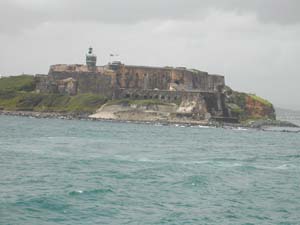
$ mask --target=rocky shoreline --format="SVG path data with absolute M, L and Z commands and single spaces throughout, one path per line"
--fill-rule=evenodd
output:
M 12 116 L 25 117 L 29 117 L 41 119 L 52 119 L 75 120 L 102 121 L 113 122 L 127 122 L 141 124 L 150 124 L 171 125 L 194 126 L 202 126 L 218 128 L 231 129 L 248 129 L 264 131 L 285 132 L 300 133 L 300 127 L 292 123 L 284 121 L 280 121 L 262 120 L 254 121 L 248 124 L 234 123 L 223 123 L 215 121 L 201 121 L 197 122 L 193 121 L 183 121 L 185 122 L 177 121 L 168 121 L 154 120 L 150 121 L 144 120 L 129 120 L 107 119 L 103 119 L 91 118 L 89 113 L 70 113 L 48 112 L 22 111 L 12 111 L 0 110 L 0 115 Z
M 27 117 L 31 117 L 45 119 L 64 119 L 68 120 L 81 119 L 89 119 L 88 114 L 73 114 L 67 113 L 49 112 L 44 112 L 26 111 L 12 111 L 0 110 L 0 115 L 14 116 Z

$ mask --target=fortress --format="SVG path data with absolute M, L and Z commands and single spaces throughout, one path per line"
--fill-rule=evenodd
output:
M 225 83 L 224 76 L 217 75 L 213 75 L 194 69 L 188 69 L 184 67 L 160 67 L 138 66 L 126 65 L 118 61 L 113 62 L 103 66 L 97 66 L 97 57 L 93 54 L 93 50 L 91 47 L 86 56 L 86 65 L 64 65 L 60 64 L 51 66 L 48 75 L 37 75 L 38 82 L 37 85 L 37 92 L 44 93 L 56 93 L 74 95 L 82 93 L 92 93 L 105 96 L 110 99 L 122 99 L 126 98 L 133 99 L 156 99 L 165 102 L 171 102 L 196 101 L 205 108 L 205 111 L 216 117 L 227 117 L 225 102 L 224 92 Z

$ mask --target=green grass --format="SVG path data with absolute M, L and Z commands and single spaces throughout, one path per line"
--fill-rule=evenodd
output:
M 256 101 L 257 101 L 263 104 L 264 105 L 271 107 L 273 106 L 272 103 L 271 103 L 265 99 L 262 98 L 253 94 L 250 94 L 249 96 Z
M 35 111 L 48 112 L 57 112 L 76 113 L 85 112 L 90 113 L 94 112 L 104 104 L 108 99 L 100 95 L 92 94 L 79 94 L 75 96 L 71 96 L 67 95 L 57 94 L 35 93 L 35 85 L 36 85 L 34 76 L 24 75 L 19 76 L 15 76 L 0 78 L 0 109 L 9 110 Z
M 267 108 L 271 108 L 270 111 L 272 111 L 273 105 L 268 101 L 254 94 L 249 94 L 241 92 L 238 92 L 234 91 L 228 87 L 226 87 L 227 94 L 229 97 L 227 102 L 226 105 L 230 110 L 232 112 L 232 116 L 237 116 L 240 120 L 240 121 L 249 120 L 247 119 L 255 120 L 267 118 L 268 118 L 272 119 L 276 117 L 271 113 L 268 115 L 263 115 L 255 117 L 253 117 L 252 112 L 252 111 L 256 109 L 249 109 L 247 106 L 247 98 L 251 98 L 253 101 L 258 102 L 265 106 Z
M 99 95 L 91 94 L 81 94 L 71 97 L 66 107 L 68 111 L 77 112 L 93 112 L 95 111 L 103 105 L 107 100 L 107 98 Z
M 236 104 L 232 103 L 228 103 L 227 106 L 231 111 L 232 112 L 238 114 L 240 114 L 244 112 L 243 108 L 242 110 L 241 107 Z
M 26 75 L 22 75 L 18 76 L 4 77 L 0 78 L 0 91 L 33 91 L 35 88 L 35 80 L 34 76 Z
M 46 112 L 54 112 L 77 113 L 93 113 L 104 104 L 108 100 L 104 97 L 99 95 L 91 94 L 80 94 L 75 96 L 71 96 L 58 94 L 45 94 L 25 92 L 20 92 L 10 93 L 0 92 L 0 109 L 9 110 L 35 111 Z

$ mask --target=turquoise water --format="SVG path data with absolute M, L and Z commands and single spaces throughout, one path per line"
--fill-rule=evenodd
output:
M 300 224 L 300 133 L 267 132 L 246 130 L 232 130 L 209 128 L 120 123 L 27 118 L 0 116 L 0 224 L 36 224 L 40 225 L 49 224 Z

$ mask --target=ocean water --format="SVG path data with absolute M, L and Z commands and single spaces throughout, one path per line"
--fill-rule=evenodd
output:
M 238 129 L 226 129 L 199 127 L 167 126 L 143 124 L 42 119 L 0 116 L 0 224 L 44 225 L 55 224 L 194 224 L 300 224 L 300 133 L 267 132 Z
M 285 121 L 288 121 L 293 123 L 299 126 L 300 126 L 300 111 L 293 110 L 289 110 L 280 108 L 276 108 L 276 111 L 277 119 Z

